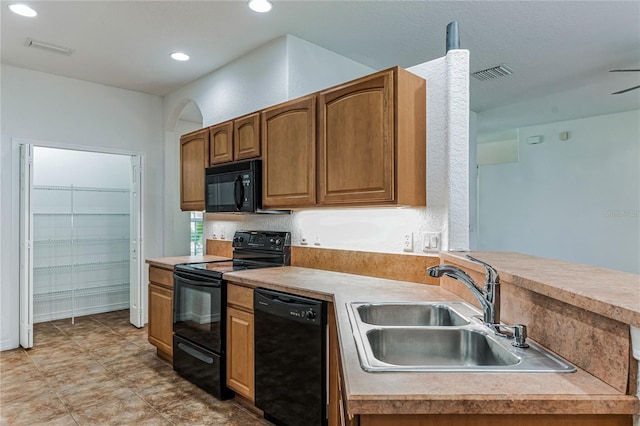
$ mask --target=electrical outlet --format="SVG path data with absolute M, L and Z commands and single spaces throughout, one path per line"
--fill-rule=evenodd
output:
M 406 251 L 412 251 L 413 249 L 413 234 L 411 233 L 407 234 L 405 234 L 404 239 L 403 250 Z
M 320 236 L 316 236 L 314 241 L 314 245 L 316 246 L 320 246 L 321 244 L 319 237 Z
M 308 241 L 302 233 L 300 239 L 300 244 L 303 245 L 308 245 Z
M 225 228 L 224 226 L 220 226 L 219 238 L 222 240 L 226 239 L 225 238 Z

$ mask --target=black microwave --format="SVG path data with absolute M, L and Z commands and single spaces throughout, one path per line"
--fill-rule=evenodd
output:
M 205 209 L 207 213 L 232 212 L 254 213 L 261 211 L 262 189 L 262 168 L 261 160 L 256 159 L 247 161 L 228 163 L 207 168 L 205 174 Z

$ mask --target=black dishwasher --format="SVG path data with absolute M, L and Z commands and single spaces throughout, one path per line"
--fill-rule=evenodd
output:
M 278 425 L 291 426 L 327 425 L 327 359 L 326 302 L 264 289 L 256 289 L 254 294 L 255 376 L 255 405 L 264 412 L 264 418 Z

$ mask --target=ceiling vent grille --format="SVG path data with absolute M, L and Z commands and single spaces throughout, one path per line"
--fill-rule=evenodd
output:
M 511 74 L 514 72 L 510 68 L 503 64 L 490 68 L 478 71 L 473 73 L 472 76 L 482 81 L 488 80 L 492 79 L 506 76 Z
M 31 38 L 26 38 L 24 45 L 27 47 L 34 47 L 69 56 L 76 50 L 62 46 L 47 42 L 35 40 Z

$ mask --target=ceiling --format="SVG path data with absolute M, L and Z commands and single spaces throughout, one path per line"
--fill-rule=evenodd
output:
M 608 73 L 611 68 L 640 68 L 640 1 L 275 1 L 271 13 L 259 14 L 248 9 L 245 1 L 23 1 L 38 11 L 37 18 L 24 18 L 11 13 L 6 7 L 11 3 L 3 0 L 1 11 L 1 63 L 162 96 L 203 76 L 275 38 L 288 33 L 376 69 L 382 69 L 397 65 L 407 68 L 445 55 L 445 28 L 453 20 L 459 23 L 461 47 L 470 51 L 470 68 L 472 72 L 504 63 L 514 71 L 513 75 L 483 82 L 470 77 L 471 109 L 478 113 L 480 133 L 527 125 L 630 110 L 640 108 L 640 90 L 614 96 L 609 93 L 639 84 L 640 73 Z M 24 46 L 27 37 L 75 49 L 71 57 Z M 175 62 L 168 55 L 178 49 L 192 56 L 189 62 Z

